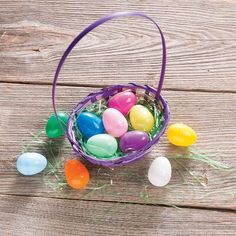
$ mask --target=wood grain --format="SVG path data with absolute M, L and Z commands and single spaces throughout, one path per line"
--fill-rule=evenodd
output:
M 193 209 L 179 209 L 163 207 L 133 204 L 111 203 L 69 200 L 42 198 L 35 197 L 33 198 L 28 197 L 8 196 L 0 195 L 0 216 L 0 233 L 5 236 L 12 235 L 17 236 L 23 235 L 45 235 L 81 235 L 110 235 L 114 234 L 119 236 L 126 235 L 134 236 L 139 235 L 146 235 L 148 236 L 157 235 L 234 235 L 236 228 L 236 215 L 231 212 L 224 212 Z
M 86 25 L 105 14 L 119 10 L 141 10 L 157 19 L 166 35 L 168 50 L 168 63 L 166 76 L 165 89 L 231 91 L 236 93 L 235 72 L 236 48 L 235 40 L 236 36 L 235 30 L 236 20 L 236 3 L 232 1 L 165 1 L 153 1 L 149 0 L 137 1 L 118 1 L 114 4 L 107 0 L 96 4 L 92 1 L 54 1 L 1 1 L 0 11 L 1 15 L 1 41 L 0 52 L 3 63 L 0 63 L 0 81 L 36 83 L 51 83 L 56 66 L 63 52 L 69 43 Z M 129 20 L 125 19 L 108 23 L 87 36 L 75 50 L 64 67 L 60 79 L 60 83 L 82 85 L 103 85 L 136 81 L 141 83 L 156 84 L 159 76 L 160 62 L 160 50 L 159 37 L 153 26 L 141 19 Z
M 149 184 L 146 176 L 151 160 L 160 155 L 169 156 L 174 153 L 180 153 L 180 149 L 174 148 L 168 144 L 165 136 L 145 159 L 130 166 L 112 169 L 95 167 L 86 163 L 91 173 L 91 183 L 85 191 L 75 191 L 68 189 L 59 193 L 47 186 L 43 174 L 32 177 L 24 177 L 18 174 L 15 168 L 15 161 L 21 150 L 23 141 L 31 140 L 29 132 L 43 129 L 47 118 L 52 110 L 51 105 L 51 90 L 50 86 L 34 85 L 4 84 L 3 82 L 0 86 L 0 93 L 5 95 L 0 98 L 1 115 L 0 122 L 1 126 L 0 133 L 0 176 L 1 180 L 0 193 L 38 196 L 96 200 L 174 205 L 229 209 L 236 209 L 235 190 L 236 172 L 228 173 L 213 170 L 208 166 L 195 161 L 187 160 L 180 162 L 196 175 L 204 176 L 203 186 L 189 177 L 187 171 L 183 169 L 173 160 L 171 162 L 173 166 L 173 174 L 171 182 L 166 188 L 155 188 Z M 235 123 L 236 117 L 235 110 L 236 94 L 187 92 L 179 91 L 165 91 L 163 94 L 170 104 L 172 118 L 171 122 L 183 122 L 192 126 L 198 132 L 198 142 L 195 148 L 206 151 L 206 153 L 214 159 L 236 167 L 235 152 Z M 76 102 L 95 89 L 89 88 L 59 86 L 57 91 L 58 97 L 58 110 L 70 111 Z M 66 144 L 61 159 L 63 164 L 65 159 L 72 157 L 71 148 Z M 184 184 L 179 171 L 184 174 L 190 184 Z M 33 151 L 42 151 L 42 145 L 38 144 Z M 90 190 L 107 184 L 107 187 L 96 191 Z
M 179 0 L 133 0 L 101 1 L 83 0 L 77 1 L 47 0 L 0 0 L 0 137 L 0 234 L 5 236 L 32 235 L 123 235 L 235 235 L 236 225 L 236 194 L 235 189 L 236 171 L 230 172 L 217 171 L 202 163 L 191 160 L 170 159 L 173 169 L 172 179 L 169 185 L 163 188 L 156 188 L 150 185 L 147 179 L 147 171 L 152 160 L 160 155 L 169 156 L 187 151 L 169 145 L 165 135 L 146 158 L 130 166 L 115 168 L 102 168 L 85 163 L 91 174 L 91 182 L 85 190 L 75 191 L 68 188 L 58 191 L 57 178 L 63 183 L 63 165 L 66 159 L 74 157 L 70 146 L 66 141 L 61 144 L 61 154 L 53 159 L 45 150 L 43 141 L 48 141 L 45 137 L 34 143 L 29 150 L 39 152 L 47 156 L 50 163 L 59 162 L 58 176 L 46 174 L 48 169 L 41 174 L 31 177 L 20 176 L 16 171 L 15 162 L 24 144 L 32 140 L 30 132 L 35 133 L 44 128 L 45 122 L 52 111 L 51 100 L 51 83 L 55 69 L 63 52 L 76 35 L 90 23 L 104 15 L 118 11 L 143 11 L 158 21 L 165 34 L 168 51 L 166 78 L 163 94 L 168 101 L 171 109 L 171 122 L 183 122 L 193 127 L 198 134 L 198 141 L 194 148 L 205 151 L 207 155 L 230 166 L 236 167 L 235 153 L 236 115 L 235 111 L 236 97 L 235 69 L 236 53 L 236 2 L 232 0 L 201 0 L 197 1 Z M 159 36 L 154 27 L 143 19 L 125 18 L 107 23 L 89 34 L 75 49 L 63 68 L 59 81 L 57 104 L 59 110 L 70 111 L 75 104 L 97 87 L 112 84 L 126 83 L 134 81 L 155 86 L 159 77 L 161 50 Z

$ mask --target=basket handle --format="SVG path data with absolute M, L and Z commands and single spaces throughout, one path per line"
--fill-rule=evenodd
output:
M 59 74 L 64 63 L 67 57 L 75 46 L 84 36 L 97 27 L 102 24 L 112 19 L 121 17 L 126 16 L 137 16 L 145 18 L 152 22 L 157 28 L 159 32 L 161 37 L 162 49 L 162 63 L 160 77 L 156 93 L 156 98 L 159 99 L 160 94 L 164 80 L 166 64 L 166 46 L 164 36 L 160 28 L 156 22 L 153 19 L 141 12 L 119 12 L 109 15 L 105 16 L 92 23 L 92 24 L 88 26 L 73 40 L 66 50 L 61 58 L 56 70 L 54 77 L 52 89 L 52 102 L 54 111 L 57 118 L 59 122 L 60 124 L 60 122 L 57 115 L 56 109 L 55 98 L 56 86 Z

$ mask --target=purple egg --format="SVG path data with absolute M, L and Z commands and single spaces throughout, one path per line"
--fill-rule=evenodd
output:
M 122 152 L 124 153 L 128 153 L 140 150 L 142 148 L 149 142 L 149 138 L 146 132 L 136 130 L 134 131 L 130 131 L 124 134 L 120 139 L 119 146 Z

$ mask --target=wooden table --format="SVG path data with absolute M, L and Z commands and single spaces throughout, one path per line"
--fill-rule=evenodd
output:
M 158 21 L 166 37 L 168 54 L 166 78 L 162 94 L 169 103 L 171 110 L 171 122 L 184 122 L 194 128 L 198 134 L 198 141 L 194 148 L 198 150 L 205 150 L 207 155 L 230 166 L 236 166 L 236 31 L 236 2 L 232 0 L 202 0 L 196 1 L 162 0 L 95 1 L 25 0 L 10 1 L 0 0 L 0 95 L 0 126 L 0 235 L 157 235 L 236 235 L 236 172 L 217 171 L 207 165 L 197 161 L 187 160 L 171 161 L 173 168 L 173 175 L 170 184 L 163 188 L 156 188 L 150 185 L 146 176 L 149 165 L 154 158 L 161 155 L 168 156 L 180 150 L 170 146 L 165 136 L 145 159 L 130 166 L 111 169 L 96 167 L 86 163 L 91 175 L 91 182 L 86 190 L 76 191 L 67 188 L 62 191 L 57 191 L 45 184 L 43 173 L 32 177 L 24 177 L 17 173 L 15 163 L 24 143 L 33 139 L 29 132 L 35 133 L 44 128 L 45 122 L 52 111 L 51 98 L 51 85 L 55 69 L 64 50 L 76 35 L 87 25 L 102 16 L 115 11 L 133 10 L 143 11 Z M 57 104 L 61 111 L 71 111 L 72 107 L 85 96 L 99 87 L 133 81 L 156 86 L 159 76 L 161 49 L 159 35 L 151 24 L 142 19 L 131 18 L 110 22 L 88 35 L 74 51 L 63 68 L 57 91 Z M 70 146 L 64 144 L 62 156 L 57 158 L 62 161 L 72 157 Z M 203 177 L 203 182 L 197 182 L 190 174 Z M 38 143 L 33 150 L 40 152 L 43 143 Z M 189 182 L 184 184 L 181 174 Z

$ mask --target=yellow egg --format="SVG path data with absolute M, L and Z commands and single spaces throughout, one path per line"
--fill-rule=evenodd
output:
M 175 144 L 173 145 L 185 147 L 190 146 L 196 142 L 197 138 L 196 132 L 190 127 L 184 124 L 180 123 L 175 123 L 168 127 L 167 132 L 167 137 L 170 143 Z
M 155 120 L 151 112 L 145 107 L 141 105 L 136 105 L 131 108 L 129 116 L 132 127 L 136 130 L 138 130 L 148 132 L 153 128 Z

